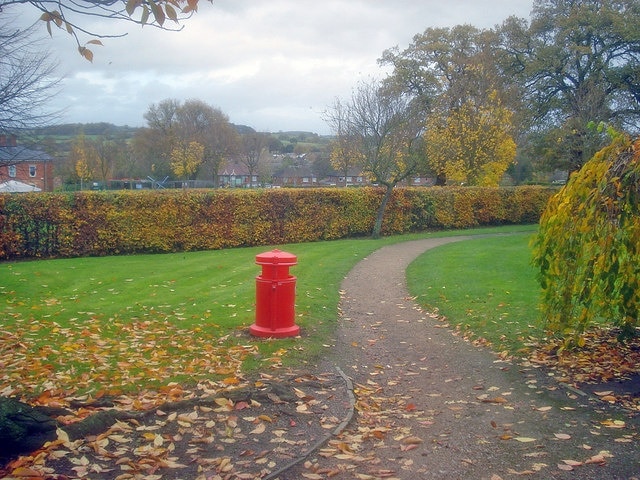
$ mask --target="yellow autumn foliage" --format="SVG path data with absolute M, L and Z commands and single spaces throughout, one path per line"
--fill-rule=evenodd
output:
M 187 179 L 197 171 L 204 159 L 204 146 L 197 142 L 193 141 L 185 145 L 181 146 L 174 149 L 171 154 L 171 163 L 170 165 L 173 172 L 177 177 Z
M 489 187 L 498 185 L 507 168 L 514 162 L 516 154 L 516 144 L 511 134 L 512 126 L 512 112 L 500 104 L 497 94 L 494 92 L 489 95 L 486 104 L 479 105 L 472 100 L 468 100 L 458 107 L 451 110 L 447 109 L 431 115 L 427 121 L 425 136 L 425 145 L 428 162 L 432 170 L 438 175 L 447 179 L 447 183 Z
M 599 152 L 577 172 L 573 174 L 565 187 L 551 199 L 541 218 L 539 233 L 535 241 L 534 262 L 539 271 L 539 279 L 543 289 L 542 304 L 543 319 L 549 331 L 564 337 L 568 345 L 582 345 L 584 332 L 596 323 L 604 323 L 619 329 L 621 337 L 635 334 L 640 320 L 640 139 L 633 140 L 621 134 L 616 134 L 611 144 Z
M 187 251 L 263 245 L 271 245 L 368 236 L 376 219 L 376 213 L 385 192 L 383 188 L 357 188 L 278 189 L 260 190 L 112 191 L 20 195 L 0 194 L 0 259 L 128 254 L 134 253 Z M 385 235 L 440 229 L 467 228 L 484 225 L 536 223 L 554 189 L 529 186 L 497 189 L 476 187 L 395 188 L 381 229 Z

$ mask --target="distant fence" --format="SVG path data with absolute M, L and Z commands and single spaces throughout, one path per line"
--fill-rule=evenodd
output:
M 62 186 L 63 190 L 67 192 L 72 192 L 89 190 L 92 191 L 115 190 L 134 190 L 139 191 L 143 190 L 166 189 L 173 190 L 180 189 L 217 188 L 215 182 L 203 180 L 191 180 L 179 181 L 163 179 L 154 179 L 150 177 L 147 179 L 121 180 L 108 180 L 105 182 L 91 181 L 93 182 L 71 184 L 67 183 Z

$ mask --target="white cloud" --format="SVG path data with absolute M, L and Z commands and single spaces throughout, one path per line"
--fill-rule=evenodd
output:
M 466 23 L 481 27 L 492 27 L 512 15 L 528 18 L 533 0 L 385 0 L 214 0 L 213 4 L 201 0 L 200 11 L 184 23 L 183 31 L 171 33 L 147 27 L 101 22 L 89 25 L 93 31 L 112 34 L 127 32 L 126 38 L 103 38 L 104 47 L 91 46 L 95 56 L 92 65 L 82 59 L 76 50 L 72 38 L 61 31 L 54 32 L 50 48 L 61 60 L 61 73 L 67 72 L 63 91 L 52 103 L 52 107 L 66 106 L 67 113 L 63 121 L 76 122 L 106 121 L 118 124 L 144 125 L 143 115 L 151 104 L 167 98 L 187 99 L 197 98 L 222 109 L 234 123 L 246 124 L 261 130 L 310 130 L 326 134 L 327 128 L 321 118 L 322 111 L 330 105 L 335 97 L 347 97 L 359 79 L 382 74 L 377 61 L 384 50 L 395 46 L 406 47 L 414 36 L 429 27 L 450 26 Z M 23 15 L 39 16 L 35 10 L 24 10 Z

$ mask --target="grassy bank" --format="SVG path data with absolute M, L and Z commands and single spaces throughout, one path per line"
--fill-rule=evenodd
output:
M 535 271 L 530 263 L 531 255 L 529 244 L 531 234 L 524 234 L 483 238 L 446 245 L 425 253 L 410 265 L 407 271 L 407 279 L 411 293 L 416 297 L 416 301 L 427 309 L 445 316 L 450 324 L 460 327 L 463 332 L 477 339 L 482 338 L 489 341 L 495 350 L 516 353 L 524 348 L 532 337 L 541 338 L 542 332 L 538 318 L 539 286 L 535 279 Z

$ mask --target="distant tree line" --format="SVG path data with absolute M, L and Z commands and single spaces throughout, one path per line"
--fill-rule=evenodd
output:
M 82 134 L 90 136 L 106 136 L 127 138 L 133 136 L 137 130 L 138 127 L 120 126 L 105 122 L 98 122 L 96 123 L 73 123 L 45 126 L 37 128 L 31 129 L 30 133 L 37 136 L 77 136 Z
M 232 124 L 222 110 L 195 99 L 183 102 L 173 99 L 166 99 L 150 106 L 144 116 L 147 123 L 145 127 L 116 126 L 108 123 L 72 124 L 36 128 L 29 131 L 33 143 L 59 159 L 56 170 L 66 183 L 86 188 L 95 182 L 101 188 L 113 179 L 148 179 L 176 181 L 204 180 L 210 185 L 220 186 L 216 175 L 227 166 L 260 178 L 255 186 L 270 183 L 274 173 L 289 166 L 301 166 L 300 161 L 323 177 L 331 168 L 326 151 L 327 139 L 311 132 L 297 132 L 261 133 L 248 126 Z M 278 163 L 272 161 L 274 156 L 282 157 Z

